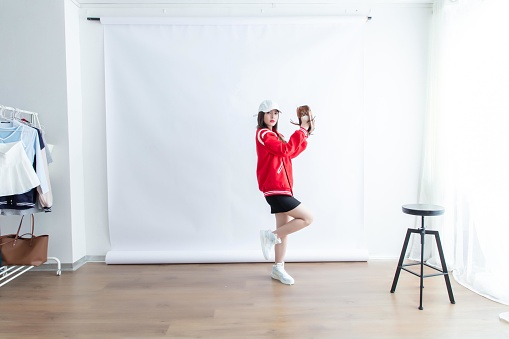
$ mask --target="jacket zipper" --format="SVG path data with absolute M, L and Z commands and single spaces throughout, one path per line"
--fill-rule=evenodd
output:
M 292 196 L 293 196 L 293 189 L 291 183 L 290 183 L 286 168 L 286 166 L 284 164 L 284 159 L 282 162 L 284 170 L 285 170 L 286 177 L 289 185 Z

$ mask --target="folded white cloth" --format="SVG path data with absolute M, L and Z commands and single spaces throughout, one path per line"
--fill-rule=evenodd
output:
M 7 196 L 21 194 L 28 192 L 33 188 L 39 186 L 40 182 L 34 169 L 24 149 L 21 141 L 17 142 L 11 143 L 0 143 L 0 196 Z
M 505 320 L 505 321 L 509 322 L 509 312 L 503 312 L 505 313 L 500 313 L 499 317 L 501 320 Z

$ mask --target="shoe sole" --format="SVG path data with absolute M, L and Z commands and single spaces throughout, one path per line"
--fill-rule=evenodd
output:
M 278 278 L 280 277 L 275 276 L 277 275 L 271 274 L 272 279 L 278 280 L 279 281 L 283 284 L 288 285 L 293 285 L 294 283 L 295 282 L 289 283 L 283 282 L 283 281 Z
M 264 232 L 266 232 L 262 230 L 261 232 L 260 230 L 260 238 L 262 251 L 263 255 L 266 260 L 269 260 L 269 255 L 266 244 L 266 238 Z

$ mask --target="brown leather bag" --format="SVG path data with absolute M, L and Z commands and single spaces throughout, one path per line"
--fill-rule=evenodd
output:
M 31 233 L 27 233 L 19 235 L 22 226 L 23 218 L 22 217 L 16 234 L 11 234 L 0 236 L 0 241 L 1 261 L 2 265 L 22 265 L 39 266 L 47 261 L 48 244 L 49 236 L 47 235 L 34 236 L 34 216 L 32 213 L 31 218 Z

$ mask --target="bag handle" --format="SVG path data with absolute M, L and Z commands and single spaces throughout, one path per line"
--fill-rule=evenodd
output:
M 12 238 L 3 238 L 1 239 L 0 238 L 0 246 L 6 245 L 14 242 L 14 239 Z M 3 239 L 10 239 L 9 241 L 3 242 L 1 240 Z
M 11 238 L 12 240 L 5 242 L 1 242 L 0 240 L 0 246 L 6 245 L 12 243 L 13 246 L 15 246 L 18 239 L 26 235 L 30 234 L 31 236 L 30 245 L 32 245 L 32 242 L 35 236 L 34 233 L 34 214 L 31 214 L 31 233 L 25 233 L 20 236 L 19 234 L 21 230 L 24 215 L 21 217 L 20 224 L 18 228 L 17 232 L 14 238 Z
M 19 226 L 15 237 L 13 241 L 14 242 L 13 244 L 14 246 L 17 240 L 20 236 L 19 234 L 21 230 L 24 214 L 21 218 Z M 31 230 L 32 240 L 34 236 L 34 214 L 31 214 Z M 26 233 L 21 236 L 23 236 L 31 233 Z
M 37 238 L 37 236 L 35 236 L 31 233 L 25 233 L 21 235 L 20 234 L 19 239 L 27 239 L 29 238 L 24 236 L 30 235 L 32 239 L 33 238 Z

